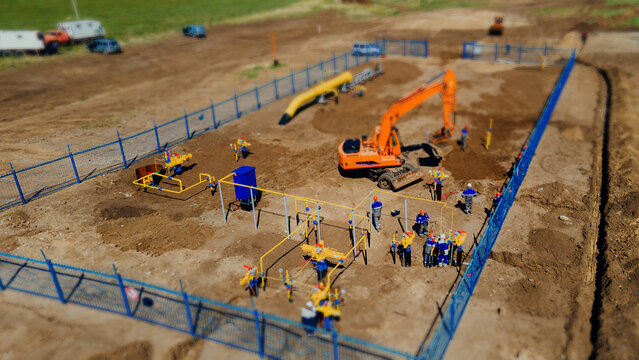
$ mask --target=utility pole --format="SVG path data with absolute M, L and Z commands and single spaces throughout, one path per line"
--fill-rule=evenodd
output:
M 71 0 L 71 2 L 73 6 L 75 13 L 77 19 L 81 18 L 79 17 L 79 13 L 77 8 L 75 0 Z

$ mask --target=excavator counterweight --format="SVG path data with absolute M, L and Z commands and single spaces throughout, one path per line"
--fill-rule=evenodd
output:
M 391 105 L 382 117 L 380 125 L 376 127 L 372 139 L 364 136 L 360 139 L 349 139 L 341 143 L 338 149 L 339 155 L 339 168 L 343 171 L 364 170 L 371 179 L 377 181 L 379 188 L 396 190 L 421 179 L 424 175 L 421 170 L 404 159 L 401 152 L 401 145 L 395 125 L 399 118 L 435 95 L 441 94 L 443 103 L 443 114 L 444 126 L 428 139 L 433 144 L 449 141 L 455 129 L 456 97 L 457 84 L 454 72 L 449 69 L 445 71 L 442 79 L 429 85 L 420 87 L 416 89 Z

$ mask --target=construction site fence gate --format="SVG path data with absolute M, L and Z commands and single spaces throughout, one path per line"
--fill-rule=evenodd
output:
M 528 47 L 521 45 L 515 45 L 507 44 L 501 45 L 497 43 L 493 44 L 480 44 L 475 41 L 463 42 L 462 59 L 481 60 L 507 63 L 526 64 L 540 64 L 545 60 L 547 65 L 566 65 L 571 57 L 573 49 L 564 48 L 542 47 Z
M 119 274 L 115 266 L 110 274 L 54 263 L 43 254 L 42 260 L 0 253 L 0 290 L 4 291 L 10 289 L 47 298 L 65 304 L 70 303 L 110 312 L 162 326 L 200 338 L 209 340 L 254 353 L 260 356 L 275 359 L 292 358 L 325 359 L 414 359 L 414 355 L 408 354 L 331 331 L 317 328 L 312 336 L 307 336 L 307 327 L 300 323 L 264 313 L 192 295 L 184 290 L 181 283 L 179 291 L 169 289 L 126 278 Z
M 64 155 L 49 161 L 25 168 L 16 170 L 10 162 L 10 172 L 0 175 L 0 210 L 19 204 L 25 204 L 31 200 L 61 189 L 118 169 L 128 168 L 131 164 L 159 153 L 163 150 L 240 118 L 280 99 L 310 87 L 334 75 L 372 60 L 373 56 L 368 54 L 362 55 L 345 52 L 338 55 L 334 53 L 326 59 L 322 59 L 316 64 L 297 71 L 291 69 L 289 74 L 272 80 L 266 84 L 256 85 L 242 92 L 233 91 L 233 96 L 225 100 L 216 102 L 211 99 L 209 105 L 201 109 L 189 112 L 185 109 L 179 117 L 158 125 L 153 119 L 153 127 L 139 133 L 123 137 L 117 130 L 112 142 L 83 150 L 73 150 L 67 145 Z M 424 40 L 400 40 L 380 38 L 374 42 L 381 48 L 383 53 L 390 55 L 428 57 L 428 43 Z
M 492 213 L 488 221 L 488 225 L 481 237 L 475 249 L 471 260 L 462 277 L 454 291 L 443 315 L 433 336 L 427 346 L 422 349 L 420 358 L 439 360 L 443 358 L 462 317 L 497 238 L 510 208 L 523 181 L 541 139 L 564 87 L 568 79 L 575 62 L 575 52 L 573 51 L 566 64 L 544 106 L 542 113 L 522 150 L 523 152 L 514 169 L 513 174 L 502 193 L 502 199 Z

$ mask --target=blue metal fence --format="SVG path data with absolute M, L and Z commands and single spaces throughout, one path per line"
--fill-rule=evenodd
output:
M 21 257 L 0 252 L 0 287 L 2 291 L 11 289 L 56 300 L 64 304 L 71 303 L 122 315 L 162 326 L 198 337 L 252 352 L 261 356 L 276 359 L 286 358 L 323 359 L 415 359 L 412 355 L 337 333 L 317 328 L 313 336 L 307 336 L 305 326 L 300 323 L 275 316 L 188 294 L 181 286 L 180 292 L 122 277 L 113 265 L 113 275 L 55 263 L 43 255 L 43 260 Z
M 67 147 L 66 155 L 53 160 L 23 169 L 15 170 L 11 164 L 11 172 L 0 176 L 0 210 L 19 204 L 25 204 L 29 201 L 52 192 L 114 170 L 126 168 L 133 163 L 158 153 L 165 147 L 170 147 L 244 116 L 280 99 L 305 89 L 331 76 L 369 61 L 374 57 L 367 55 L 356 55 L 346 52 L 339 55 L 333 54 L 315 65 L 296 71 L 291 70 L 289 74 L 262 85 L 253 87 L 240 93 L 234 90 L 234 95 L 228 99 L 215 103 L 212 99 L 207 107 L 188 113 L 186 109 L 180 117 L 159 125 L 154 124 L 153 128 L 123 138 L 117 131 L 112 142 L 81 151 L 73 152 L 71 148 Z M 426 41 L 382 39 L 376 39 L 376 43 L 389 55 L 416 56 L 426 57 L 428 53 L 428 45 Z
M 512 45 L 508 44 L 502 45 L 496 44 L 480 44 L 475 41 L 463 43 L 462 55 L 462 59 L 481 60 L 510 63 L 525 64 L 541 64 L 543 56 L 545 57 L 548 65 L 565 65 L 570 59 L 573 49 L 562 48 L 542 47 L 527 47 L 520 45 Z
M 523 181 L 542 136 L 573 67 L 575 59 L 575 52 L 573 51 L 555 85 L 535 126 L 522 150 L 523 152 L 514 169 L 513 174 L 502 193 L 502 199 L 492 213 L 488 221 L 488 226 L 482 235 L 475 249 L 471 260 L 454 292 L 438 326 L 429 344 L 423 351 L 420 357 L 428 359 L 442 359 L 459 323 L 487 260 L 509 210 L 513 203 L 518 190 Z

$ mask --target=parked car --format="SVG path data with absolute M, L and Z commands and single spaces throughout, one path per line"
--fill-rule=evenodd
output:
M 69 44 L 70 42 L 70 38 L 67 32 L 62 30 L 49 30 L 45 32 L 44 37 L 44 42 L 45 44 L 49 44 L 55 42 L 59 44 Z
M 56 53 L 58 46 L 57 42 L 45 44 L 43 36 L 41 32 L 33 30 L 17 30 L 4 31 L 0 30 L 0 55 L 5 56 L 9 56 L 16 55 L 21 56 L 27 54 L 42 54 L 47 55 Z
M 206 37 L 206 32 L 204 26 L 198 25 L 188 25 L 182 29 L 182 32 L 184 36 L 197 37 Z
M 373 56 L 378 56 L 382 54 L 382 49 L 378 46 L 374 44 L 365 42 L 355 42 L 352 48 L 352 52 L 351 52 L 353 56 L 366 56 L 364 55 Z
M 100 22 L 95 20 L 79 20 L 77 21 L 62 22 L 57 24 L 57 29 L 66 31 L 68 34 L 71 42 L 75 43 L 103 37 L 105 35 L 105 31 Z
M 96 52 L 106 54 L 113 54 L 122 52 L 117 40 L 104 38 L 102 39 L 97 39 L 89 41 L 86 45 L 87 49 L 91 52 Z

